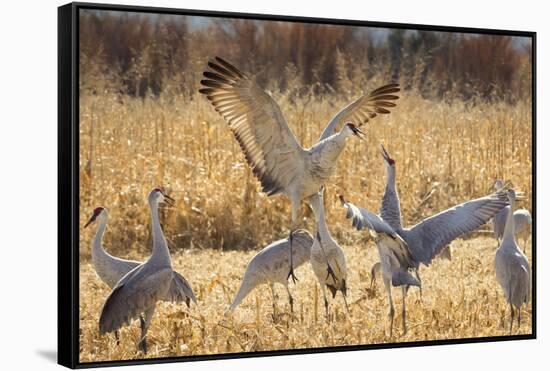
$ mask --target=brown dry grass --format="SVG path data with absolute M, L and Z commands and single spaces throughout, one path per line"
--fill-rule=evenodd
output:
M 309 262 L 296 271 L 300 281 L 291 290 L 295 298 L 295 317 L 291 319 L 285 290 L 280 285 L 276 289 L 279 297 L 275 322 L 272 315 L 272 296 L 265 285 L 250 294 L 237 309 L 232 319 L 222 316 L 239 285 L 244 268 L 255 252 L 204 250 L 194 249 L 173 255 L 174 267 L 192 282 L 199 304 L 188 310 L 185 305 L 159 304 L 149 332 L 149 352 L 146 357 L 163 357 L 235 352 L 318 347 L 441 339 L 508 335 L 509 309 L 497 284 L 493 268 L 495 242 L 493 238 L 481 237 L 472 239 L 454 241 L 453 261 L 435 259 L 431 267 L 422 269 L 423 297 L 413 288 L 406 297 L 408 332 L 404 337 L 401 330 L 401 290 L 393 289 L 396 317 L 393 338 L 389 338 L 388 305 L 386 296 L 379 280 L 374 294 L 368 289 L 370 281 L 370 267 L 378 258 L 373 242 L 360 241 L 352 246 L 344 246 L 350 270 L 349 295 L 351 317 L 346 316 L 341 296 L 330 302 L 335 318 L 331 321 L 326 321 L 321 295 Z M 80 316 L 81 320 L 80 355 L 81 362 L 143 358 L 144 354 L 135 350 L 140 328 L 137 322 L 121 331 L 121 344 L 117 347 L 113 335 L 100 335 L 97 330 L 100 309 L 110 290 L 97 277 L 90 263 L 81 265 L 81 283 Z M 527 334 L 531 332 L 531 305 L 522 309 L 522 323 L 519 331 L 514 322 L 514 334 Z
M 437 261 L 432 268 L 423 270 L 424 296 L 421 301 L 414 291 L 408 298 L 410 333 L 389 340 L 385 334 L 387 303 L 380 290 L 373 298 L 367 297 L 368 270 L 375 259 L 374 247 L 364 248 L 363 234 L 352 231 L 335 194 L 342 191 L 350 201 L 377 211 L 384 184 L 384 168 L 378 150 L 382 142 L 396 160 L 405 224 L 413 224 L 421 218 L 460 202 L 486 194 L 495 178 L 510 179 L 518 189 L 527 193 L 524 206 L 531 210 L 531 105 L 527 100 L 511 105 L 502 102 L 470 104 L 455 99 L 448 103 L 425 100 L 413 92 L 407 92 L 391 115 L 376 119 L 367 127 L 367 143 L 350 139 L 326 196 L 327 217 L 333 236 L 344 246 L 350 264 L 351 318 L 346 320 L 339 300 L 336 305 L 337 320 L 326 324 L 319 305 L 317 319 L 313 310 L 315 284 L 309 266 L 299 269 L 301 279 L 294 291 L 297 298 L 297 317 L 293 323 L 284 315 L 273 324 L 270 298 L 261 289 L 244 302 L 233 321 L 220 322 L 230 297 L 235 292 L 247 261 L 258 249 L 288 233 L 290 203 L 282 197 L 268 198 L 262 195 L 226 125 L 203 97 L 195 95 L 190 98 L 175 96 L 139 99 L 109 95 L 82 95 L 80 105 L 80 156 L 81 226 L 85 223 L 93 207 L 103 205 L 109 208 L 111 219 L 105 238 L 105 245 L 114 255 L 144 260 L 150 252 L 149 212 L 144 198 L 153 186 L 163 186 L 178 200 L 177 209 L 163 211 L 162 219 L 177 269 L 189 279 L 198 295 L 199 307 L 188 312 L 181 306 L 161 304 L 150 329 L 151 357 L 396 341 L 404 341 L 497 335 L 504 335 L 507 310 L 493 273 L 494 243 L 492 239 L 478 238 L 457 242 L 453 264 Z M 116 347 L 111 336 L 99 336 L 97 329 L 99 310 L 108 292 L 90 267 L 90 243 L 94 230 L 81 230 L 80 241 L 81 283 L 81 361 L 88 361 L 142 357 L 135 350 L 137 326 L 122 331 L 122 346 Z M 314 143 L 326 122 L 348 100 L 338 96 L 324 99 L 304 95 L 292 102 L 287 96 L 275 94 L 292 129 L 305 146 Z M 524 311 L 521 333 L 530 333 L 529 314 Z M 313 232 L 310 215 L 306 212 L 305 226 Z M 281 292 L 281 308 L 286 310 L 284 296 Z M 396 291 L 396 303 L 401 295 Z

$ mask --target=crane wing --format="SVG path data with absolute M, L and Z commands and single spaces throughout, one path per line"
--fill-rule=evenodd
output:
M 320 141 L 329 137 L 333 134 L 337 125 L 341 124 L 345 121 L 350 121 L 356 125 L 361 126 L 379 114 L 390 114 L 389 108 L 394 108 L 397 104 L 391 101 L 396 100 L 400 97 L 392 94 L 400 92 L 399 84 L 395 83 L 382 86 L 368 93 L 361 96 L 339 111 L 331 120 L 325 128 L 318 141 Z
M 487 222 L 499 212 L 508 205 L 507 196 L 505 192 L 498 192 L 493 194 L 463 203 L 448 209 L 426 219 L 414 226 L 409 230 L 406 238 L 412 253 L 416 260 L 427 265 L 440 251 L 445 246 L 455 239 L 464 234 L 473 231 Z
M 197 304 L 197 300 L 191 287 L 187 280 L 180 274 L 174 271 L 172 280 L 168 291 L 165 300 L 167 301 L 176 302 L 180 302 L 185 301 L 188 307 L 190 305 L 190 300 Z
M 391 256 L 399 262 L 398 266 L 407 268 L 415 266 L 412 255 L 406 242 L 396 232 L 392 227 L 379 216 L 365 209 L 358 207 L 351 203 L 347 202 L 341 197 L 344 206 L 347 210 L 346 218 L 352 218 L 352 224 L 358 231 L 366 228 L 370 229 L 377 238 L 376 243 L 380 250 L 380 254 Z
M 394 229 L 379 216 L 363 208 L 358 207 L 355 205 L 344 200 L 344 197 L 340 196 L 343 205 L 347 210 L 346 218 L 352 218 L 352 226 L 358 230 L 361 230 L 367 228 L 376 233 L 374 234 L 382 233 L 386 234 L 394 238 L 399 237 Z
M 254 82 L 232 65 L 217 56 L 214 61 L 208 63 L 209 69 L 202 74 L 207 78 L 200 81 L 203 86 L 199 91 L 207 97 L 216 110 L 225 120 L 231 129 L 256 177 L 260 180 L 263 192 L 272 195 L 282 192 L 297 177 L 303 172 L 305 161 L 305 152 L 288 126 L 278 105 L 271 97 Z
M 133 320 L 138 318 L 140 314 L 155 305 L 157 301 L 165 297 L 167 288 L 172 278 L 172 268 L 167 268 L 155 271 L 151 271 L 146 264 L 142 264 L 131 271 L 119 281 L 106 300 L 102 309 L 99 322 L 100 333 L 116 331 Z

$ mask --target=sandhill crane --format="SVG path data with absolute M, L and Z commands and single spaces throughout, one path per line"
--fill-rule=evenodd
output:
M 316 220 L 316 232 L 314 241 L 311 249 L 310 260 L 312 268 L 317 278 L 323 294 L 327 319 L 329 313 L 327 296 L 326 295 L 326 288 L 329 289 L 334 299 L 338 291 L 341 291 L 348 314 L 349 310 L 346 298 L 347 294 L 347 271 L 345 255 L 342 249 L 330 234 L 326 222 L 324 210 L 323 197 L 324 187 L 321 187 L 318 193 L 310 198 L 310 205 L 314 212 Z
M 518 327 L 520 326 L 522 305 L 528 303 L 530 299 L 531 283 L 531 272 L 529 263 L 526 256 L 520 250 L 515 240 L 514 231 L 514 218 L 512 213 L 508 213 L 503 236 L 500 246 L 497 250 L 495 257 L 495 268 L 497 280 L 503 290 L 505 298 L 510 305 L 511 312 L 510 327 L 510 335 L 512 331 L 514 316 L 514 307 L 516 308 L 518 319 Z M 511 210 L 513 210 L 517 195 L 513 189 L 509 189 L 508 194 Z
M 393 324 L 395 312 L 392 297 L 391 286 L 402 286 L 402 322 L 403 332 L 406 333 L 406 312 L 405 299 L 409 285 L 421 287 L 420 279 L 414 275 L 414 270 L 415 264 L 414 259 L 406 243 L 400 235 L 385 221 L 379 216 L 362 209 L 358 209 L 352 204 L 346 202 L 343 195 L 339 195 L 342 203 L 348 210 L 347 218 L 354 217 L 353 226 L 360 230 L 366 227 L 369 229 L 374 237 L 380 259 L 378 266 L 374 265 L 370 273 L 374 276 L 376 269 L 380 271 L 387 294 L 390 308 L 388 315 L 390 320 L 390 338 L 393 333 Z M 355 216 L 355 212 L 361 212 L 361 218 Z
M 108 209 L 104 207 L 98 207 L 94 209 L 90 218 L 83 228 L 85 228 L 97 221 L 98 225 L 95 236 L 92 241 L 92 262 L 97 273 L 101 280 L 107 284 L 112 289 L 124 275 L 142 263 L 143 262 L 122 259 L 111 255 L 103 248 L 102 242 L 108 221 L 109 216 Z M 188 307 L 191 300 L 196 303 L 196 299 L 191 287 L 185 278 L 177 272 L 174 272 L 174 276 L 169 290 L 163 301 L 185 301 Z M 140 321 L 142 328 L 144 325 L 144 320 L 140 315 Z M 115 336 L 118 343 L 118 332 L 115 332 Z
M 444 211 L 432 216 L 409 228 L 402 228 L 399 200 L 397 190 L 395 186 L 395 162 L 383 148 L 382 153 L 387 168 L 387 184 L 379 216 L 346 201 L 341 197 L 342 202 L 347 210 L 347 218 L 353 218 L 353 227 L 359 230 L 366 227 L 377 232 L 385 232 L 400 236 L 405 243 L 412 259 L 395 259 L 390 263 L 397 264 L 404 271 L 413 270 L 419 283 L 421 282 L 418 273 L 420 263 L 428 266 L 433 258 L 449 243 L 460 236 L 476 229 L 485 223 L 497 213 L 508 205 L 506 193 L 502 191 L 457 205 Z M 401 286 L 394 283 L 392 278 L 392 286 Z M 381 263 L 385 264 L 380 255 Z
M 291 201 L 291 221 L 289 250 L 292 250 L 293 231 L 296 227 L 301 200 L 315 194 L 334 172 L 337 161 L 346 144 L 346 138 L 353 134 L 360 138 L 363 133 L 359 127 L 378 115 L 390 113 L 389 109 L 397 105 L 391 101 L 399 99 L 395 94 L 400 90 L 397 84 L 391 84 L 380 87 L 350 103 L 335 115 L 325 128 L 317 143 L 308 149 L 302 147 L 288 125 L 277 103 L 251 79 L 222 58 L 216 57 L 214 61 L 208 61 L 209 70 L 202 73 L 206 79 L 201 80 L 202 88 L 198 91 L 205 95 L 220 115 L 225 119 L 239 144 L 249 165 L 261 183 L 263 192 L 270 196 L 278 194 L 285 194 Z M 338 133 L 334 133 L 336 126 L 351 119 L 354 123 L 347 122 Z M 295 282 L 296 278 L 290 263 L 289 275 Z
M 291 310 L 293 313 L 293 299 L 288 286 L 288 270 L 289 260 L 288 249 L 289 239 L 282 239 L 272 243 L 264 248 L 253 257 L 248 264 L 239 289 L 235 296 L 234 300 L 225 314 L 227 315 L 231 314 L 246 296 L 255 288 L 261 284 L 267 283 L 270 286 L 273 297 L 273 308 L 275 315 L 276 299 L 274 284 L 277 283 L 284 285 L 287 292 Z M 296 269 L 310 259 L 310 254 L 313 238 L 308 231 L 299 229 L 295 231 L 294 236 L 293 263 L 293 268 Z
M 532 218 L 530 212 L 526 209 L 518 209 L 513 213 L 514 217 L 514 226 L 515 236 L 519 242 L 519 238 L 523 239 L 523 252 L 525 252 L 527 241 L 531 233 Z M 508 213 L 511 207 L 507 207 L 497 214 L 492 220 L 494 234 L 498 245 L 503 237 Z M 503 180 L 498 180 L 494 182 L 496 191 L 503 189 L 504 185 Z
M 145 262 L 133 268 L 118 281 L 104 304 L 101 313 L 99 323 L 100 333 L 113 332 L 128 324 L 139 316 L 142 328 L 140 340 L 137 347 L 147 354 L 146 334 L 155 310 L 156 302 L 165 300 L 175 302 L 193 300 L 196 304 L 196 299 L 191 288 L 183 276 L 173 271 L 168 246 L 159 221 L 158 209 L 159 203 L 173 204 L 174 200 L 160 189 L 155 187 L 150 193 L 148 198 L 152 219 L 153 251 L 151 257 Z M 107 224 L 105 218 L 103 223 Z

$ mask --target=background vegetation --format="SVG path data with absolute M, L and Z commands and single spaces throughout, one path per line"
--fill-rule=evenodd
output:
M 494 240 L 473 236 L 456 242 L 455 261 L 438 263 L 424 271 L 425 297 L 410 296 L 412 330 L 408 336 L 388 339 L 383 328 L 387 305 L 382 291 L 374 296 L 366 290 L 370 266 L 376 261 L 374 246 L 365 233 L 353 232 L 335 195 L 339 193 L 373 211 L 378 209 L 385 179 L 379 144 L 383 143 L 397 162 L 398 183 L 405 225 L 412 225 L 427 216 L 458 203 L 487 194 L 495 178 L 509 179 L 527 195 L 523 206 L 531 210 L 531 53 L 529 41 L 512 37 L 377 29 L 292 23 L 156 16 L 109 12 L 83 12 L 80 21 L 80 213 L 82 227 L 96 205 L 108 206 L 111 220 L 103 243 L 111 254 L 145 260 L 151 251 L 150 218 L 145 196 L 154 186 L 162 186 L 178 201 L 175 208 L 162 210 L 162 221 L 177 269 L 189 279 L 199 296 L 200 308 L 186 313 L 182 307 L 162 305 L 150 332 L 155 349 L 151 356 L 284 348 L 504 334 L 505 305 L 493 274 Z M 397 108 L 388 116 L 377 118 L 366 127 L 367 142 L 350 139 L 325 197 L 330 232 L 343 246 L 350 262 L 352 315 L 347 321 L 341 312 L 336 322 L 328 323 L 314 309 L 316 286 L 308 267 L 303 269 L 296 293 L 302 315 L 296 323 L 284 316 L 282 328 L 271 320 L 269 298 L 261 292 L 244 302 L 235 322 L 219 322 L 250 257 L 263 246 L 288 234 L 290 203 L 283 197 L 267 198 L 261 191 L 228 127 L 198 90 L 207 61 L 217 54 L 229 60 L 271 92 L 303 146 L 314 144 L 328 120 L 354 97 L 388 82 L 398 81 L 404 87 Z M 108 292 L 90 267 L 90 244 L 95 229 L 81 230 L 81 360 L 135 358 L 135 328 L 123 333 L 123 345 L 115 347 L 111 338 L 97 334 L 98 312 Z M 315 225 L 306 206 L 303 226 L 313 233 Z M 531 331 L 526 310 L 523 332 Z

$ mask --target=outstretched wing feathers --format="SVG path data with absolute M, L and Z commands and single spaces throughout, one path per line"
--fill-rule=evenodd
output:
M 365 209 L 358 207 L 351 203 L 344 201 L 344 206 L 347 210 L 346 218 L 352 218 L 352 226 L 358 230 L 361 230 L 367 228 L 376 233 L 383 233 L 387 234 L 392 237 L 399 237 L 392 227 L 387 223 L 379 216 Z
M 379 114 L 388 114 L 391 112 L 386 108 L 392 108 L 396 106 L 395 100 L 399 99 L 399 96 L 393 94 L 400 91 L 399 84 L 393 83 L 378 88 L 358 98 L 349 104 L 337 113 L 326 126 L 319 140 L 322 140 L 332 136 L 337 125 L 341 124 L 345 121 L 350 121 L 356 125 L 361 126 Z
M 487 222 L 499 212 L 508 205 L 508 201 L 506 192 L 498 192 L 491 195 L 472 200 L 453 207 L 430 217 L 424 220 L 411 228 L 408 232 L 407 241 L 415 241 L 409 244 L 414 257 L 417 261 L 427 264 L 447 245 L 453 240 L 466 233 L 471 232 Z
M 231 129 L 256 177 L 260 180 L 263 192 L 271 195 L 279 193 L 285 190 L 293 180 L 303 172 L 305 152 L 288 126 L 279 107 L 273 99 L 254 82 L 232 65 L 217 56 L 214 61 L 209 61 L 208 66 L 211 70 L 203 72 L 204 78 L 200 83 L 205 86 L 198 91 L 205 95 L 214 107 L 226 121 Z

